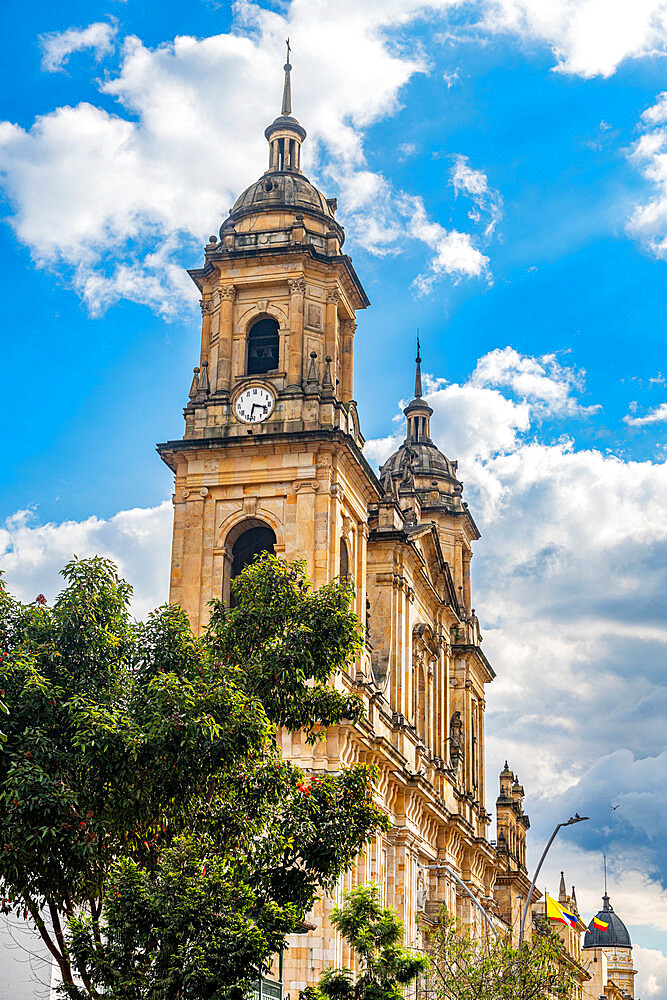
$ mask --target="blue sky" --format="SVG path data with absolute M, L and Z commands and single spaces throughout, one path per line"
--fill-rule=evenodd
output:
M 663 0 L 599 4 L 599 0 L 358 1 L 294 0 L 286 4 L 190 2 L 90 2 L 4 4 L 0 13 L 3 49 L 0 124 L 2 386 L 4 405 L 0 551 L 10 587 L 26 598 L 58 588 L 56 570 L 73 552 L 104 551 L 115 557 L 135 584 L 139 614 L 166 596 L 171 478 L 154 453 L 154 443 L 178 436 L 200 334 L 196 294 L 182 268 L 200 265 L 202 242 L 218 228 L 238 193 L 265 169 L 264 126 L 278 113 L 284 36 L 292 39 L 294 112 L 308 130 L 304 170 L 338 204 L 349 251 L 373 304 L 358 320 L 354 385 L 370 459 L 380 462 L 403 436 L 398 402 L 410 394 L 415 329 L 419 328 L 438 445 L 458 462 L 482 534 L 474 564 L 478 609 L 499 676 L 488 696 L 489 782 L 509 755 L 529 793 L 534 852 L 565 804 L 592 813 L 591 826 L 570 831 L 548 877 L 564 867 L 587 914 L 598 906 L 600 854 L 606 849 L 616 890 L 611 896 L 642 946 L 642 996 L 667 998 L 667 875 L 659 834 L 665 835 L 665 588 L 667 573 L 665 430 L 667 424 L 665 279 L 667 274 L 667 3 Z

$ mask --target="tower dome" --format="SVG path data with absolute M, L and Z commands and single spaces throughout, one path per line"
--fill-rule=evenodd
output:
M 334 234 L 340 248 L 344 241 L 344 229 L 335 219 L 336 199 L 327 199 L 303 174 L 301 167 L 301 146 L 306 137 L 306 129 L 292 116 L 291 99 L 291 65 L 289 61 L 290 48 L 288 39 L 281 113 L 265 130 L 265 136 L 269 144 L 269 168 L 261 177 L 241 193 L 220 229 L 220 240 L 239 225 L 242 230 L 245 224 L 259 216 L 286 214 L 301 222 L 305 217 L 314 222 L 322 234 Z M 266 218 L 267 226 L 271 228 L 270 220 Z
M 463 486 L 457 478 L 457 463 L 448 459 L 437 447 L 430 437 L 430 418 L 433 412 L 422 396 L 420 347 L 417 339 L 416 375 L 415 380 L 415 397 L 404 410 L 407 421 L 407 435 L 400 448 L 387 459 L 380 471 L 380 479 L 386 492 L 395 495 L 403 493 L 422 493 L 432 501 L 437 491 L 437 502 L 448 503 L 453 499 L 459 504 Z
M 609 896 L 605 892 L 603 899 L 603 907 L 590 922 L 584 938 L 583 948 L 632 947 L 630 936 L 626 927 L 611 905 Z M 596 920 L 608 925 L 606 930 L 595 926 Z

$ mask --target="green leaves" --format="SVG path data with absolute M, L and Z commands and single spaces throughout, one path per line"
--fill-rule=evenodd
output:
M 573 995 L 576 982 L 571 963 L 558 936 L 545 927 L 535 927 L 531 941 L 524 942 L 520 948 L 514 948 L 511 941 L 488 936 L 482 939 L 474 938 L 468 930 L 443 912 L 440 922 L 433 932 L 429 942 L 434 1000 L 565 1000 Z
M 337 583 L 313 593 L 302 566 L 266 557 L 248 566 L 235 583 L 239 604 L 232 612 L 217 604 L 203 641 L 193 634 L 183 609 L 171 605 L 156 609 L 142 625 L 132 622 L 127 608 L 131 590 L 107 559 L 74 560 L 63 571 L 67 585 L 53 606 L 21 605 L 0 588 L 0 697 L 10 712 L 3 717 L 6 741 L 0 748 L 0 871 L 8 908 L 31 917 L 61 968 L 64 995 L 77 999 L 103 994 L 113 1000 L 241 999 L 324 888 L 331 889 L 373 833 L 388 823 L 372 801 L 374 770 L 359 765 L 335 774 L 307 775 L 279 757 L 275 726 L 304 727 L 311 742 L 341 718 L 361 718 L 361 702 L 331 687 L 337 672 L 346 668 L 359 648 L 360 626 L 349 610 L 350 591 Z M 51 922 L 38 917 L 45 907 Z
M 405 986 L 427 970 L 428 964 L 426 957 L 402 947 L 403 925 L 392 909 L 382 906 L 379 889 L 376 885 L 358 886 L 344 894 L 343 906 L 333 908 L 331 919 L 334 926 L 350 944 L 356 953 L 361 973 L 355 980 L 349 969 L 326 970 L 315 989 L 311 988 L 301 993 L 300 1000 L 401 1000 Z

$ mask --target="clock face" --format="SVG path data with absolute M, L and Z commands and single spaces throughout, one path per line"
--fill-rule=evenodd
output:
M 263 386 L 253 385 L 243 390 L 238 396 L 234 404 L 234 411 L 236 416 L 240 421 L 248 423 L 257 423 L 266 420 L 272 412 L 275 404 L 275 397 L 269 389 Z

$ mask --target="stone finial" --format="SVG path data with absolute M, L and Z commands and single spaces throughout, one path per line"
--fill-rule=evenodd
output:
M 198 390 L 197 394 L 199 398 L 206 398 L 210 392 L 210 386 L 208 372 L 208 361 L 203 361 L 198 384 Z
M 314 351 L 310 351 L 310 361 L 306 384 L 306 392 L 316 393 L 319 388 L 319 381 L 317 369 L 317 353 Z
M 567 903 L 567 897 L 564 874 L 561 870 L 560 876 L 559 895 L 559 902 L 563 903 Z
M 190 389 L 189 394 L 190 401 L 196 397 L 198 389 L 199 381 L 200 367 L 194 367 L 193 372 L 193 378 Z
M 323 394 L 327 396 L 332 396 L 334 391 L 333 381 L 332 380 L 331 367 L 332 359 L 330 355 L 327 355 L 325 359 L 325 365 L 322 383 Z

